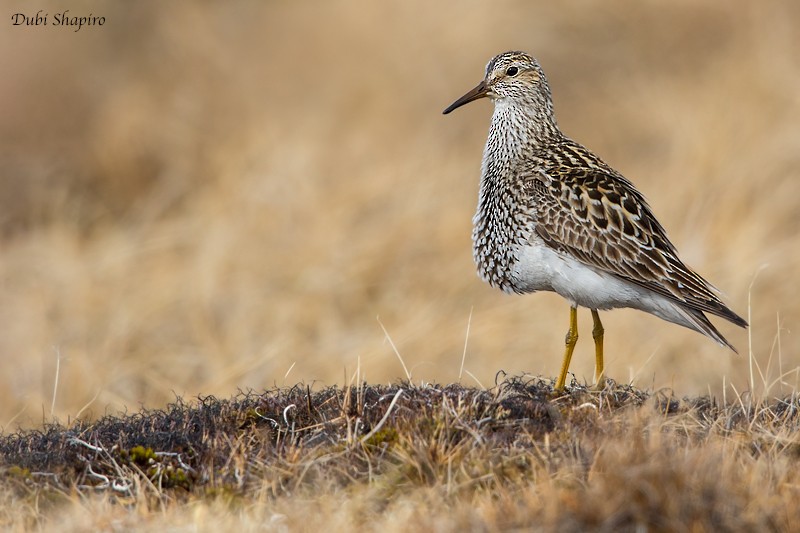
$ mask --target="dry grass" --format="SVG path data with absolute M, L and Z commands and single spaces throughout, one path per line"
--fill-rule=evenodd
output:
M 317 389 L 351 382 L 388 383 L 406 375 L 393 349 L 397 349 L 414 381 L 490 385 L 499 369 L 552 376 L 558 369 L 568 306 L 553 294 L 506 298 L 477 281 L 470 256 L 470 222 L 476 199 L 480 156 L 490 114 L 487 102 L 442 118 L 440 110 L 478 81 L 485 61 L 501 50 L 524 49 L 537 55 L 550 78 L 560 125 L 639 185 L 687 262 L 724 290 L 731 307 L 752 321 L 749 333 L 716 322 L 744 356 L 736 357 L 697 334 L 629 310 L 605 314 L 608 376 L 652 391 L 670 386 L 679 396 L 782 397 L 797 393 L 800 309 L 796 277 L 800 267 L 800 128 L 799 4 L 778 0 L 742 5 L 719 1 L 656 3 L 605 2 L 465 5 L 461 3 L 262 2 L 166 4 L 152 0 L 98 4 L 76 0 L 69 10 L 107 16 L 106 25 L 74 33 L 55 27 L 7 27 L 0 34 L 0 314 L 0 429 L 35 428 L 50 420 L 94 420 L 143 405 L 155 409 L 178 397 L 232 396 L 238 389 L 313 383 Z M 398 500 L 390 517 L 425 520 L 431 526 L 534 519 L 553 520 L 555 515 L 526 515 L 531 501 L 588 510 L 587 499 L 622 479 L 604 476 L 582 481 L 562 473 L 543 484 L 517 485 L 493 499 L 479 491 L 456 500 L 420 485 Z M 623 477 L 638 467 L 646 477 L 647 455 L 664 456 L 652 468 L 666 468 L 675 446 L 682 455 L 675 477 L 707 462 L 753 481 L 739 496 L 750 498 L 762 482 L 779 504 L 786 494 L 785 454 L 744 459 L 736 439 L 715 440 L 709 447 L 648 439 L 637 456 L 621 432 L 597 455 Z M 381 487 L 365 484 L 363 500 L 346 504 L 346 493 L 327 486 L 318 500 L 307 486 L 302 498 L 277 498 L 287 518 L 320 509 L 319 520 L 351 521 L 360 513 L 372 516 Z M 75 524 L 104 516 L 109 520 L 155 520 L 203 524 L 222 504 L 193 501 L 194 515 L 172 506 L 133 518 L 105 500 L 69 495 L 77 501 Z M 579 381 L 592 375 L 592 346 L 583 335 L 572 364 Z M 272 516 L 266 499 L 242 506 L 241 516 L 255 523 Z M 47 0 L 36 7 L 54 13 L 63 4 Z M 446 500 L 458 514 L 431 511 Z
M 164 527 L 212 530 L 272 528 L 294 530 L 501 530 L 531 527 L 563 531 L 611 531 L 651 529 L 677 531 L 789 530 L 798 519 L 800 401 L 796 395 L 766 403 L 742 396 L 724 406 L 709 397 L 679 400 L 665 390 L 653 395 L 611 382 L 603 391 L 593 392 L 573 382 L 569 395 L 554 394 L 550 381 L 514 378 L 489 390 L 439 385 L 329 388 L 313 392 L 306 386 L 240 395 L 230 400 L 204 398 L 189 404 L 179 401 L 162 411 L 145 411 L 137 414 L 7 435 L 0 442 L 3 467 L 0 490 L 9 503 L 0 521 L 5 528 L 70 531 Z

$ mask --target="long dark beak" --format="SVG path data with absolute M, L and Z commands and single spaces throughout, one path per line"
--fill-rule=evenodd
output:
M 477 86 L 458 99 L 443 111 L 443 114 L 447 114 L 460 107 L 475 100 L 486 97 L 488 94 L 488 89 L 484 81 L 481 81 Z

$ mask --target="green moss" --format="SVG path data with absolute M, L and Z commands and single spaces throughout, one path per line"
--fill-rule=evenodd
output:
M 187 490 L 191 490 L 192 481 L 185 470 L 181 468 L 176 468 L 169 466 L 161 472 L 161 483 L 164 488 L 182 488 Z
M 152 448 L 146 448 L 143 446 L 135 446 L 127 451 L 122 453 L 122 458 L 127 460 L 139 466 L 146 466 L 156 461 L 156 452 L 154 452 Z
M 264 416 L 258 412 L 258 409 L 254 408 L 249 408 L 242 413 L 243 419 L 242 427 L 252 424 L 257 426 L 260 422 L 264 422 Z
M 386 427 L 374 433 L 370 438 L 365 441 L 365 445 L 380 447 L 385 445 L 390 446 L 397 442 L 399 435 L 396 429 L 390 427 Z
M 27 479 L 31 478 L 31 473 L 29 469 L 20 467 L 15 465 L 9 467 L 4 471 L 5 475 L 12 478 L 23 479 Z

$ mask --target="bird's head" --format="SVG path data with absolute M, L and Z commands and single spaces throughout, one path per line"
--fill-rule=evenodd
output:
M 477 86 L 451 104 L 443 113 L 447 114 L 459 107 L 478 99 L 487 97 L 495 102 L 506 101 L 511 104 L 526 105 L 533 105 L 550 102 L 550 93 L 546 78 L 538 62 L 529 54 L 518 51 L 511 51 L 497 55 L 487 63 L 485 77 Z

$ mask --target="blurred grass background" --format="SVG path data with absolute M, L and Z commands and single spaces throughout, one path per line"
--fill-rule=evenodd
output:
M 561 127 L 638 184 L 687 262 L 721 289 L 734 310 L 753 320 L 751 334 L 714 320 L 743 355 L 736 356 L 695 333 L 627 309 L 604 314 L 608 376 L 644 387 L 672 387 L 678 394 L 721 393 L 723 380 L 741 391 L 750 388 L 750 352 L 773 380 L 800 365 L 798 281 L 800 230 L 800 3 L 774 0 L 756 3 L 583 1 L 566 3 L 340 2 L 73 2 L 70 13 L 106 16 L 104 27 L 4 27 L 0 33 L 0 374 L 0 426 L 37 423 L 53 414 L 61 419 L 163 405 L 178 395 L 228 395 L 241 388 L 304 383 L 343 384 L 357 371 L 370 382 L 393 381 L 406 376 L 380 326 L 382 322 L 416 381 L 457 381 L 471 312 L 465 369 L 485 386 L 491 385 L 498 370 L 556 376 L 560 362 L 569 306 L 554 294 L 508 297 L 479 282 L 471 258 L 470 230 L 491 106 L 484 100 L 444 118 L 440 110 L 480 81 L 486 60 L 506 49 L 523 49 L 536 55 L 549 75 Z M 571 368 L 580 379 L 592 380 L 593 354 L 588 310 L 579 314 L 581 337 Z M 33 9 L 24 1 L 5 2 L 5 16 Z M 44 2 L 38 9 L 62 12 L 62 2 Z M 786 375 L 787 390 L 797 385 L 796 373 Z

